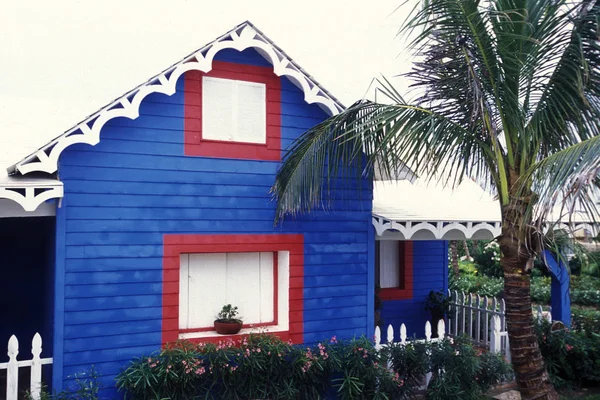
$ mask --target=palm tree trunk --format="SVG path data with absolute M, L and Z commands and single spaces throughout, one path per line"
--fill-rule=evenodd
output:
M 521 395 L 524 400 L 537 399 L 559 399 L 558 395 L 550 381 L 538 344 L 534 323 L 530 293 L 530 270 L 533 265 L 534 254 L 533 235 L 528 230 L 522 218 L 525 205 L 522 201 L 516 200 L 502 209 L 502 233 L 499 241 L 502 253 L 501 262 L 504 272 L 504 296 L 506 307 L 506 319 L 513 367 Z
M 460 274 L 458 258 L 458 250 L 457 241 L 452 239 L 449 243 L 451 264 L 453 268 L 455 278 L 456 276 L 457 278 Z
M 465 253 L 467 260 L 471 260 L 471 255 L 469 249 L 468 244 L 466 240 L 463 240 L 463 245 Z

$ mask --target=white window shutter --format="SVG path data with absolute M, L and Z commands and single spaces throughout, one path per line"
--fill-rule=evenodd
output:
M 236 88 L 235 81 L 208 77 L 203 77 L 202 90 L 202 138 L 210 140 L 233 141 L 234 137 L 235 123 L 233 113 L 233 104 Z
M 399 253 L 398 242 L 391 240 L 382 240 L 380 243 L 380 288 L 391 288 L 398 287 L 400 282 Z
M 266 88 L 264 84 L 240 81 L 236 81 L 237 85 L 237 107 L 233 108 L 237 110 L 237 114 L 234 118 L 237 126 L 234 132 L 234 140 L 240 142 L 259 143 L 266 144 Z
M 203 77 L 202 88 L 202 139 L 264 144 L 266 143 L 266 85 L 260 83 L 209 77 Z

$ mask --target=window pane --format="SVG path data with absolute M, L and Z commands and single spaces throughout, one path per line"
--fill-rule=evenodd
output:
M 227 298 L 225 294 L 224 285 L 226 281 L 226 254 L 222 253 L 207 253 L 203 254 L 189 254 L 189 284 L 188 288 L 189 294 L 187 329 L 213 326 L 216 315 L 223 305 L 227 303 Z M 180 320 L 184 317 L 180 315 Z
M 237 306 L 244 324 L 267 323 L 274 321 L 274 262 L 273 253 L 269 252 L 261 253 L 219 253 L 185 254 L 180 257 L 180 329 L 187 329 L 212 327 L 217 314 L 225 303 Z
M 203 77 L 202 86 L 202 138 L 212 140 L 234 141 L 234 135 L 235 125 L 234 116 L 234 101 L 236 88 L 235 81 L 231 80 L 207 77 Z
M 400 280 L 399 247 L 398 241 L 388 240 L 379 241 L 380 245 L 380 288 L 395 288 L 399 287 Z
M 240 81 L 235 81 L 238 85 L 237 108 L 237 121 L 236 119 L 237 128 L 234 133 L 234 140 L 239 142 L 262 143 L 266 143 L 266 85 L 257 83 Z
M 227 278 L 225 290 L 226 290 L 228 302 L 234 305 L 238 306 L 240 314 L 245 324 L 260 322 L 260 292 L 259 253 L 227 253 Z

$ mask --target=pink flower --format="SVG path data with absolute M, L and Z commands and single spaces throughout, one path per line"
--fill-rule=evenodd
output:
M 574 347 L 568 344 L 565 345 L 567 351 L 571 351 L 573 348 Z
M 338 337 L 334 336 L 330 339 L 330 343 L 337 343 L 337 338 Z

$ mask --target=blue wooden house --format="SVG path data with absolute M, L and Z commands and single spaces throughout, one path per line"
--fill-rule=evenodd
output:
M 373 336 L 375 321 L 375 290 L 384 306 L 380 311 L 386 323 L 406 322 L 410 332 L 420 332 L 427 317 L 422 305 L 429 291 L 447 289 L 447 240 L 455 238 L 492 238 L 500 226 L 488 214 L 469 221 L 462 216 L 453 217 L 443 204 L 434 214 L 411 213 L 402 201 L 425 195 L 409 182 L 375 182 L 376 198 L 373 204 L 373 181 L 353 182 L 354 199 L 334 202 L 331 212 L 317 211 L 274 225 L 275 205 L 269 192 L 287 146 L 307 129 L 344 109 L 340 102 L 251 23 L 245 22 L 133 89 L 10 167 L 0 179 L 0 245 L 4 281 L 0 314 L 0 346 L 14 333 L 26 343 L 36 331 L 42 333 L 45 357 L 52 357 L 52 387 L 56 390 L 70 386 L 74 375 L 95 366 L 105 387 L 113 391 L 115 375 L 133 358 L 155 351 L 168 342 L 184 338 L 195 341 L 221 340 L 211 326 L 216 314 L 225 303 L 237 304 L 245 324 L 242 334 L 261 329 L 297 343 L 311 343 L 330 337 Z

